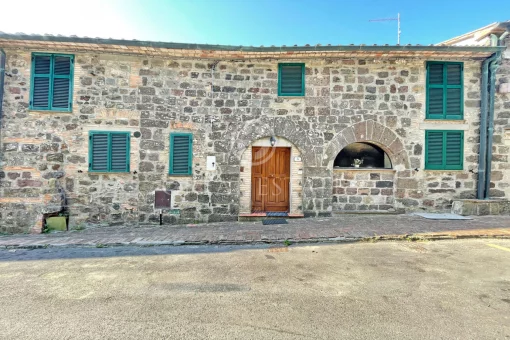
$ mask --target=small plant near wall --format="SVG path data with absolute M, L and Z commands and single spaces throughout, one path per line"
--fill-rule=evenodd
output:
M 357 168 L 359 168 L 362 163 L 363 165 L 363 158 L 360 159 L 356 158 L 354 160 L 353 158 L 353 163 L 351 165 Z

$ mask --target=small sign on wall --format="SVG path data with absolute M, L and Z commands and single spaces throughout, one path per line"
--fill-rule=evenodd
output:
M 216 170 L 216 157 L 214 156 L 207 156 L 206 170 L 211 171 Z
M 297 156 L 295 158 L 294 156 L 294 161 L 297 162 L 301 162 L 302 161 L 301 157 Z

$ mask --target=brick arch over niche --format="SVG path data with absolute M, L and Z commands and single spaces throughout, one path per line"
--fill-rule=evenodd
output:
M 334 161 L 339 152 L 346 146 L 352 143 L 359 142 L 366 142 L 374 144 L 382 148 L 390 157 L 393 168 L 397 170 L 403 170 L 409 168 L 409 162 L 407 154 L 404 148 L 404 145 L 397 135 L 390 129 L 372 120 L 360 122 L 346 128 L 333 137 L 327 146 L 324 159 L 322 165 L 332 169 Z

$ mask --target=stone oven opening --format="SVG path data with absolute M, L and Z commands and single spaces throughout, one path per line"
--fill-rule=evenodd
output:
M 348 145 L 340 151 L 335 159 L 334 164 L 334 168 L 353 168 L 357 167 L 362 168 L 374 168 L 391 169 L 392 167 L 391 161 L 388 155 L 379 146 L 369 143 L 361 142 L 357 142 Z M 355 165 L 359 162 L 358 166 Z

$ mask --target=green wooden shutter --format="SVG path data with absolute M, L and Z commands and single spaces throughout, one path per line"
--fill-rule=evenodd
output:
M 109 134 L 100 132 L 91 132 L 89 136 L 89 171 L 94 172 L 107 172 L 109 168 Z
M 462 102 L 463 98 L 462 75 L 462 64 L 455 63 L 457 64 L 447 64 L 446 67 L 447 78 L 446 91 L 446 119 L 463 119 L 463 104 Z
M 72 72 L 73 56 L 67 56 L 55 55 L 54 58 L 53 86 L 52 109 L 66 110 L 71 111 L 72 99 Z
M 427 62 L 427 102 L 426 115 L 427 119 L 449 119 L 454 120 L 463 119 L 463 64 L 450 62 Z
M 441 169 L 443 166 L 443 143 L 444 145 L 443 139 L 444 135 L 442 132 L 434 131 L 426 131 L 426 156 L 425 169 Z
M 169 173 L 175 175 L 192 175 L 192 134 L 178 133 L 172 133 L 170 136 L 170 156 Z
M 425 142 L 426 146 L 425 157 L 425 168 L 433 170 L 463 170 L 463 131 L 426 131 Z
M 130 172 L 130 132 L 100 132 L 94 131 L 89 133 L 89 171 L 94 172 Z
M 31 89 L 30 100 L 30 109 L 37 110 L 66 111 L 72 111 L 72 106 L 73 70 L 74 56 L 70 55 L 46 54 L 33 54 L 32 59 Z
M 446 143 L 445 148 L 445 169 L 454 170 L 463 170 L 463 131 L 450 131 L 445 133 L 445 139 Z
M 278 90 L 278 96 L 305 96 L 305 65 L 301 63 L 298 64 L 294 63 L 283 63 L 279 65 Z
M 34 55 L 32 58 L 32 72 L 31 109 L 42 110 L 48 110 L 50 107 L 51 79 L 52 70 L 51 55 Z
M 130 148 L 129 149 L 130 134 L 123 132 L 111 132 L 110 135 L 110 172 L 130 172 L 129 162 Z

